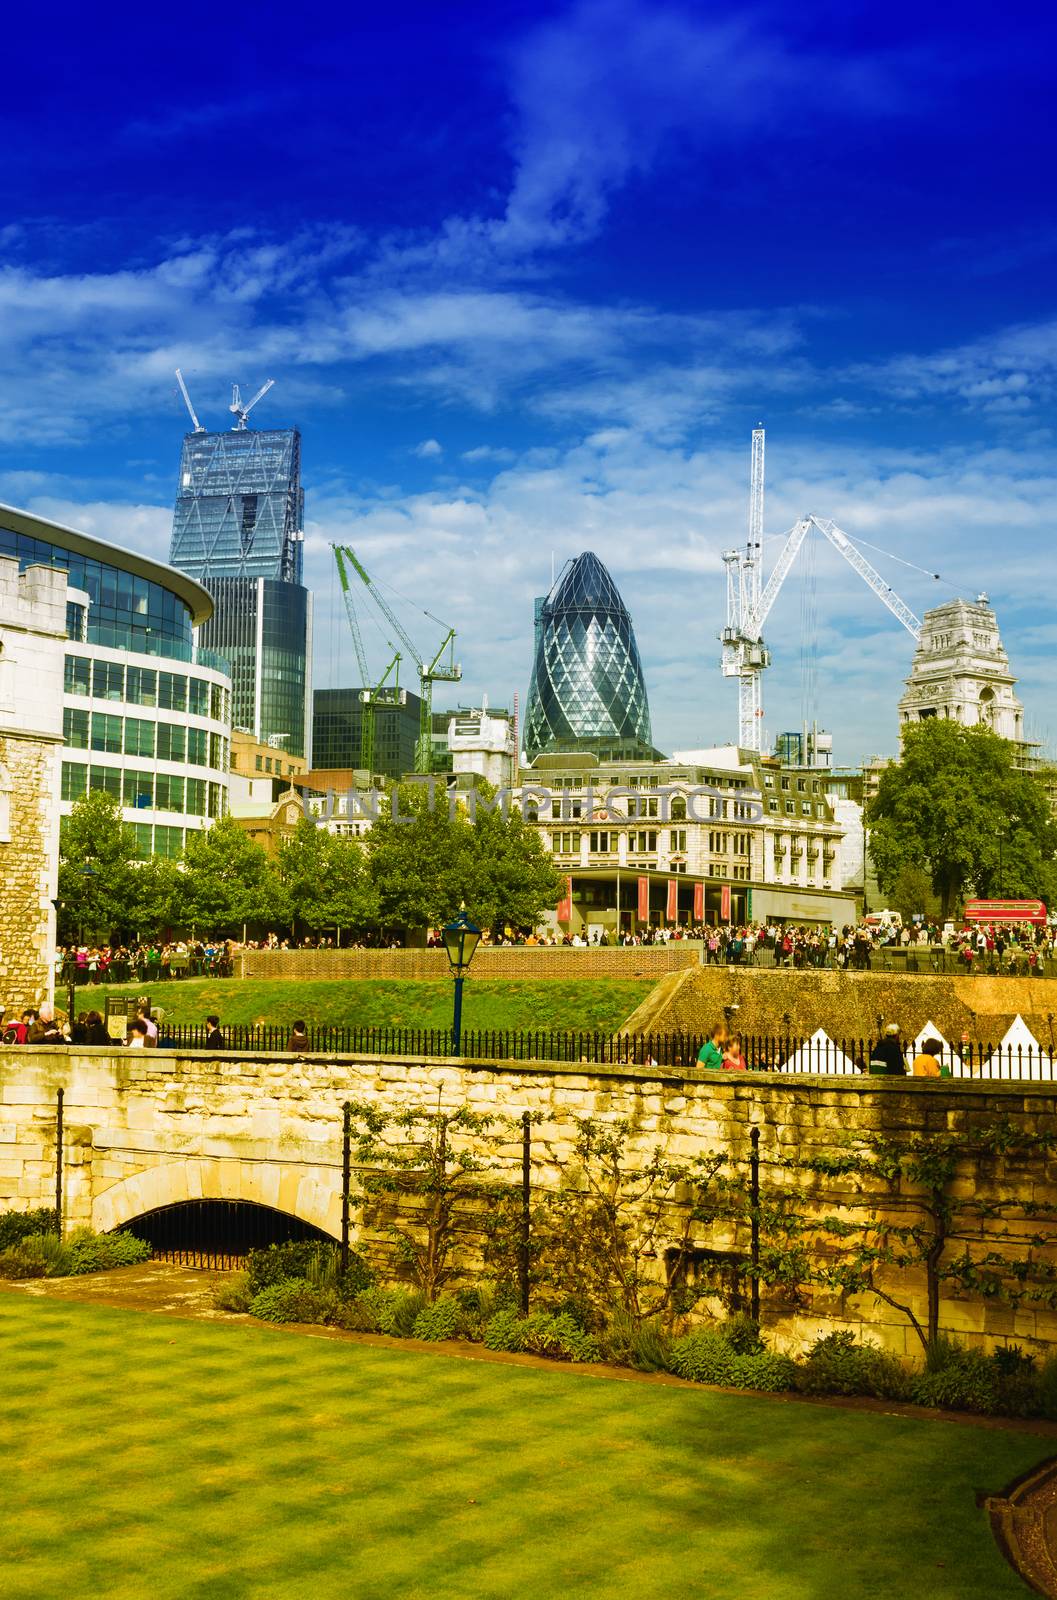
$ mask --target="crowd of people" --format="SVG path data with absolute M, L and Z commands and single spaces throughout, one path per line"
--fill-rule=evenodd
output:
M 944 1043 L 940 1038 L 926 1038 L 912 1056 L 903 1043 L 901 1027 L 895 1023 L 888 1023 L 878 1038 L 855 1064 L 865 1074 L 876 1076 L 951 1077 L 950 1067 L 944 1060 Z M 742 1052 L 741 1037 L 735 1032 L 731 1032 L 725 1022 L 717 1022 L 698 1052 L 697 1063 L 706 1070 L 748 1070 L 748 1064 Z

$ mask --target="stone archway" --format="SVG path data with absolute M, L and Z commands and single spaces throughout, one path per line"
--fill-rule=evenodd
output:
M 145 1169 L 117 1182 L 93 1197 L 91 1226 L 99 1232 L 109 1232 L 149 1212 L 190 1201 L 203 1200 L 243 1201 L 271 1208 L 296 1217 L 338 1240 L 341 1233 L 341 1194 L 340 1173 L 329 1169 L 189 1157 Z

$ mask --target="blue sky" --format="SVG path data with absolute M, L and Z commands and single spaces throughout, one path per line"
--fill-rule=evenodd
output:
M 1056 21 L 1045 7 L 715 6 L 613 1 L 352 7 L 341 20 L 317 7 L 54 9 L 8 18 L 0 180 L 0 497 L 165 557 L 184 414 L 171 371 L 179 363 L 206 424 L 224 425 L 230 384 L 277 380 L 254 419 L 303 428 L 310 581 L 317 594 L 318 683 L 353 681 L 355 666 L 335 603 L 327 541 L 350 541 L 378 573 L 458 627 L 466 697 L 524 694 L 530 665 L 532 596 L 548 587 L 551 563 L 591 547 L 610 566 L 636 621 L 658 743 L 667 748 L 726 741 L 736 733 L 735 691 L 718 677 L 724 549 L 745 539 L 749 431 L 761 419 L 768 428 L 767 558 L 800 512 L 831 516 L 851 535 L 944 576 L 942 584 L 867 550 L 914 610 L 984 587 L 991 594 L 1034 729 L 1055 738 L 1053 649 L 1057 216 L 1054 210 Z M 766 724 L 772 734 L 810 714 L 834 731 L 841 760 L 895 747 L 895 708 L 912 641 L 831 550 L 820 547 L 787 582 L 766 634 L 776 660 L 765 685 Z

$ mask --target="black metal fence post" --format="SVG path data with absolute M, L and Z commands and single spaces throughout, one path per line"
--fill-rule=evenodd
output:
M 527 1316 L 529 1311 L 529 1279 L 531 1212 L 531 1114 L 526 1110 L 522 1116 L 522 1200 L 520 1224 L 519 1257 L 519 1286 L 520 1308 L 523 1316 Z
M 352 1110 L 350 1102 L 345 1102 L 343 1108 L 342 1175 L 341 1240 L 341 1271 L 343 1275 L 347 1273 L 349 1264 L 349 1228 L 351 1173 L 351 1122 Z
M 57 1229 L 60 1239 L 63 1234 L 63 1149 L 64 1127 L 64 1090 L 60 1087 L 57 1091 L 56 1148 L 55 1206 L 57 1222 Z
M 759 1275 L 760 1253 L 759 1203 L 760 1197 L 759 1172 L 759 1146 L 760 1136 L 759 1127 L 751 1128 L 750 1141 L 751 1262 L 752 1268 L 751 1291 L 751 1314 L 753 1322 L 758 1324 L 760 1315 L 760 1298 Z

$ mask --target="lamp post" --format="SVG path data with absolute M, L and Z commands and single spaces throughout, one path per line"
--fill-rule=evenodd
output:
M 454 919 L 442 929 L 442 937 L 454 982 L 454 1006 L 452 1040 L 452 1055 L 460 1055 L 461 1039 L 462 988 L 466 971 L 469 967 L 481 937 L 481 930 L 470 920 L 463 905 Z

